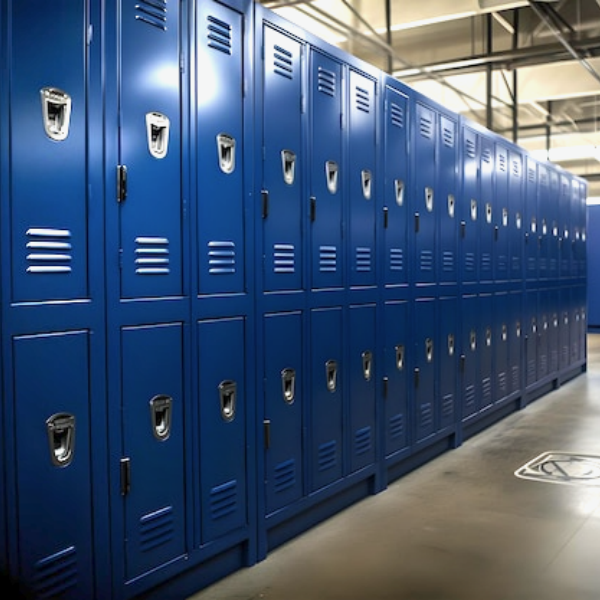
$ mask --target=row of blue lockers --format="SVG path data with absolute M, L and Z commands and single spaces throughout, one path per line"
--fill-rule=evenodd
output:
M 237 568 L 263 559 L 272 548 L 443 451 L 585 369 L 586 277 L 585 182 L 564 171 L 533 159 L 515 145 L 454 114 L 374 68 L 347 55 L 247 0 L 72 2 L 57 12 L 40 0 L 8 1 L 0 6 L 0 105 L 1 411 L 0 566 L 42 598 L 180 598 Z

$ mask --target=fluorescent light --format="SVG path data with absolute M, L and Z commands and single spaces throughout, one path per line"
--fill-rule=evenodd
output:
M 588 197 L 587 200 L 587 205 L 590 206 L 600 205 L 600 197 Z
M 393 72 L 393 76 L 397 78 L 409 77 L 410 76 L 419 74 L 423 71 L 422 70 L 418 68 L 409 68 L 407 69 L 395 71 Z

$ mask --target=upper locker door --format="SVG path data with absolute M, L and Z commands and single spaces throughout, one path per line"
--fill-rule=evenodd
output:
M 400 91 L 388 86 L 386 90 L 385 141 L 385 167 L 384 215 L 384 253 L 383 262 L 385 271 L 384 278 L 386 285 L 404 284 L 408 282 L 407 224 L 408 178 L 409 174 L 408 155 L 408 97 Z
M 478 282 L 478 237 L 479 183 L 479 136 L 472 130 L 467 127 L 463 127 L 463 146 L 462 150 L 463 180 L 462 202 L 460 207 L 461 223 L 462 265 L 462 282 L 472 284 Z
M 196 36 L 197 58 L 195 122 L 197 144 L 194 171 L 197 175 L 196 222 L 196 247 L 198 266 L 198 294 L 245 291 L 246 267 L 245 263 L 244 198 L 244 96 L 244 70 L 243 15 L 217 2 L 199 2 L 198 7 Z
M 523 168 L 523 156 L 516 150 L 509 151 L 509 214 L 511 215 L 509 221 L 509 257 L 510 279 L 514 281 L 520 281 L 523 277 L 522 260 L 523 262 L 523 234 L 526 226 L 524 212 Z
M 311 123 L 310 184 L 310 211 L 311 231 L 310 256 L 311 288 L 328 288 L 341 287 L 343 283 L 342 222 L 343 197 L 342 142 L 342 104 L 343 100 L 342 67 L 340 63 L 312 49 L 310 65 Z
M 435 218 L 434 207 L 437 200 L 435 196 L 437 162 L 436 157 L 436 137 L 437 113 L 430 107 L 421 102 L 416 102 L 413 146 L 415 151 L 414 156 L 414 188 L 413 201 L 415 246 L 415 283 L 434 283 L 436 279 L 435 250 Z
M 548 170 L 543 163 L 538 166 L 538 234 L 537 238 L 538 252 L 538 275 L 540 280 L 547 280 L 549 277 L 549 265 L 551 242 L 551 218 L 550 183 Z
M 262 197 L 264 277 L 263 287 L 266 291 L 302 289 L 303 285 L 302 276 L 302 210 L 303 134 L 303 90 L 302 61 L 304 46 L 289 35 L 265 24 L 263 44 L 263 186 Z
M 123 1 L 121 8 L 120 64 L 121 68 L 119 108 L 120 114 L 120 170 L 119 174 L 121 298 L 178 296 L 182 294 L 182 225 L 180 115 L 180 50 L 179 39 L 180 25 L 179 2 L 168 3 L 164 0 Z
M 493 255 L 495 231 L 494 226 L 494 210 L 497 211 L 494 190 L 494 146 L 492 141 L 488 136 L 480 135 L 481 145 L 480 192 L 480 203 L 481 215 L 479 221 L 480 230 L 479 275 L 480 281 L 490 283 L 493 279 Z
M 525 232 L 524 236 L 525 244 L 525 257 L 526 277 L 528 282 L 535 283 L 539 280 L 539 253 L 540 245 L 538 241 L 539 232 L 538 227 L 538 166 L 535 160 L 527 156 L 526 163 L 525 203 Z
M 376 81 L 365 75 L 350 68 L 349 83 L 350 89 L 348 99 L 349 105 L 348 158 L 348 190 L 350 249 L 350 286 L 369 286 L 376 284 L 375 233 L 376 181 L 376 120 L 377 116 L 376 101 Z
M 559 207 L 560 179 L 558 174 L 555 169 L 549 169 L 549 218 L 550 236 L 549 245 L 548 276 L 549 280 L 556 281 L 559 276 L 559 264 L 560 252 L 559 243 L 560 229 L 559 225 L 560 221 Z
M 560 177 L 561 181 L 560 186 L 559 209 L 561 243 L 560 244 L 560 278 L 564 280 L 568 279 L 570 272 L 571 244 L 571 182 L 569 177 L 566 173 L 562 173 Z
M 508 278 L 508 264 L 509 240 L 508 236 L 509 218 L 508 165 L 508 152 L 506 148 L 500 144 L 496 144 L 495 171 L 495 220 L 496 224 L 495 261 L 495 281 L 506 281 Z

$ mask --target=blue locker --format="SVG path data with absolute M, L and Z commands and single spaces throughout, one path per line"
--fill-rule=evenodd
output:
M 539 280 L 545 281 L 549 279 L 550 256 L 552 239 L 551 223 L 552 219 L 551 214 L 552 209 L 550 199 L 550 182 L 547 167 L 541 163 L 538 167 L 538 255 Z
M 414 181 L 412 198 L 414 218 L 414 280 L 416 284 L 431 284 L 436 282 L 436 213 L 438 204 L 444 200 L 436 197 L 436 174 L 438 167 L 438 163 L 436 159 L 437 121 L 437 112 L 423 101 L 417 101 L 415 105 L 412 144 L 414 151 L 413 173 Z
M 461 219 L 462 259 L 462 284 L 475 284 L 478 280 L 479 234 L 479 221 L 478 217 L 479 207 L 479 165 L 480 159 L 479 136 L 470 128 L 463 126 L 462 131 L 463 138 L 462 159 L 462 196 L 460 210 Z
M 265 479 L 266 513 L 270 514 L 298 500 L 303 496 L 304 462 L 303 418 L 304 408 L 302 355 L 303 343 L 302 335 L 303 321 L 301 312 L 267 314 L 264 319 L 264 413 Z
M 245 49 L 243 38 L 244 15 L 218 2 L 201 2 L 196 4 L 196 44 L 198 72 L 195 80 L 194 99 L 195 114 L 192 122 L 197 138 L 193 170 L 197 187 L 195 221 L 195 234 L 198 276 L 197 294 L 232 293 L 245 291 L 246 281 L 244 214 L 245 207 L 244 184 L 245 167 L 244 156 L 246 143 L 244 139 L 244 97 L 242 92 L 246 75 L 244 71 Z
M 526 387 L 530 387 L 531 385 L 535 384 L 538 379 L 537 375 L 538 359 L 538 295 L 537 291 L 531 291 L 526 294 L 525 301 L 524 319 L 525 343 L 525 369 L 526 367 L 525 379 Z
M 385 175 L 383 201 L 383 214 L 384 228 L 383 232 L 385 253 L 383 259 L 385 285 L 389 286 L 408 283 L 408 263 L 409 257 L 407 239 L 409 191 L 409 159 L 408 150 L 409 100 L 405 92 L 390 86 L 386 86 L 384 133 L 384 165 Z
M 570 177 L 565 173 L 561 173 L 560 178 L 559 212 L 560 220 L 560 234 L 561 238 L 560 245 L 560 276 L 561 280 L 566 281 L 570 277 L 571 271 L 571 255 L 572 251 L 571 246 L 571 201 L 572 194 Z
M 302 254 L 303 176 L 303 118 L 302 114 L 303 80 L 303 57 L 304 46 L 290 35 L 264 24 L 263 43 L 263 133 L 262 215 L 263 225 L 263 286 L 266 291 L 283 290 L 297 290 L 303 287 L 302 273 L 303 263 Z
M 527 157 L 526 162 L 525 203 L 524 202 L 526 231 L 524 237 L 525 243 L 525 257 L 526 275 L 527 281 L 535 283 L 538 281 L 540 273 L 539 268 L 539 252 L 540 246 L 539 242 L 538 219 L 538 166 L 534 159 Z
M 452 284 L 458 282 L 458 274 L 459 262 L 457 256 L 457 249 L 459 225 L 459 219 L 457 209 L 458 194 L 457 179 L 457 160 L 458 140 L 457 123 L 456 118 L 449 115 L 440 114 L 438 146 L 438 164 L 437 183 L 436 187 L 439 205 L 435 209 L 439 219 L 437 238 L 439 249 L 438 274 L 439 282 L 445 284 Z
M 570 365 L 577 365 L 582 359 L 582 346 L 581 341 L 583 328 L 582 325 L 582 312 L 583 308 L 580 302 L 580 289 L 574 286 L 570 290 L 570 315 L 571 313 L 569 334 L 570 346 Z
M 493 402 L 493 366 L 494 346 L 493 325 L 494 321 L 493 306 L 493 298 L 492 294 L 481 294 L 479 298 L 480 308 L 480 319 L 479 338 L 481 342 L 479 348 L 479 373 L 480 379 L 479 410 L 482 411 L 490 407 Z
M 6 523 L 6 500 L 4 494 L 0 494 L 0 541 L 0 570 L 8 573 L 8 535 Z M 3 10 L 0 10 L 0 81 L 8 81 L 8 70 L 7 65 L 8 49 L 7 44 L 8 36 L 5 28 L 6 22 Z M 3 353 L 3 334 L 2 319 L 0 319 L 0 415 L 5 423 L 6 410 L 4 398 L 4 385 L 3 368 L 4 364 Z M 8 131 L 8 115 L 6 95 L 6 90 L 1 90 L 0 95 L 0 131 Z M 0 173 L 9 172 L 5 162 L 7 156 L 8 144 L 7 136 L 0 135 Z M 8 197 L 7 188 L 4 175 L 0 179 L 0 207 L 6 204 L 4 199 Z M 4 443 L 0 443 L 0 464 L 5 465 L 5 456 Z M 0 485 L 2 489 L 6 489 L 5 469 L 0 477 Z M 0 243 L 0 265 L 4 265 L 2 245 Z M 3 301 L 2 294 L 0 294 L 0 314 L 3 314 Z M 4 268 L 0 266 L 0 281 L 3 281 L 3 274 Z M 3 439 L 6 440 L 6 435 L 2 434 Z M 0 212 L 0 224 L 2 218 Z
M 509 200 L 508 149 L 503 145 L 496 142 L 495 171 L 495 237 L 495 269 L 494 278 L 496 282 L 508 280 L 509 271 L 509 227 L 510 223 Z
M 556 374 L 559 370 L 559 361 L 560 347 L 559 334 L 560 312 L 560 294 L 558 289 L 552 289 L 547 292 L 548 304 L 548 317 L 549 321 L 548 338 L 548 359 L 549 363 L 548 367 L 549 373 Z
M 537 380 L 543 380 L 549 373 L 549 347 L 550 325 L 550 305 L 549 290 L 543 289 L 538 292 L 538 337 L 537 360 Z
M 568 369 L 571 361 L 570 331 L 571 327 L 570 287 L 562 287 L 560 290 L 560 312 L 559 334 L 560 356 L 560 362 L 559 366 L 561 371 Z
M 510 279 L 515 282 L 523 280 L 523 237 L 526 232 L 527 224 L 525 220 L 524 207 L 523 157 L 520 151 L 516 149 L 511 149 L 509 153 L 509 247 Z
M 376 190 L 379 183 L 376 179 L 377 173 L 376 155 L 377 141 L 377 84 L 372 78 L 353 69 L 349 70 L 348 116 L 348 179 L 349 233 L 350 253 L 349 257 L 350 267 L 349 286 L 370 286 L 376 284 L 375 233 Z
M 341 306 L 332 308 L 314 309 L 311 312 L 310 371 L 310 387 L 309 397 L 311 402 L 309 435 L 310 441 L 310 490 L 315 491 L 341 478 L 343 474 L 343 424 L 344 420 L 342 342 L 343 318 Z
M 480 181 L 480 203 L 481 215 L 479 221 L 480 232 L 479 255 L 479 282 L 492 283 L 494 274 L 493 265 L 493 253 L 495 241 L 495 220 L 494 209 L 498 211 L 494 190 L 494 172 L 495 168 L 494 159 L 495 158 L 493 141 L 489 135 L 480 135 L 481 146 Z
M 248 525 L 249 519 L 247 508 L 247 469 L 253 468 L 247 457 L 246 420 L 254 413 L 245 371 L 246 322 L 243 317 L 203 320 L 197 324 L 198 343 L 199 347 L 197 371 L 199 379 L 199 395 L 196 399 L 199 408 L 200 496 L 201 542 L 205 544 Z
M 383 316 L 384 322 L 384 392 L 385 456 L 390 457 L 408 447 L 408 396 L 407 377 L 409 372 L 407 351 L 409 347 L 409 336 L 408 303 L 404 301 L 390 301 L 385 303 Z
M 478 400 L 479 386 L 478 382 L 479 370 L 479 358 L 481 342 L 479 332 L 479 313 L 480 307 L 479 298 L 475 295 L 466 295 L 461 298 L 461 314 L 462 318 L 461 325 L 462 329 L 461 336 L 461 405 L 463 422 L 473 417 L 478 412 Z
M 587 330 L 588 326 L 587 311 L 587 290 L 585 285 L 580 285 L 576 287 L 576 296 L 580 314 L 579 329 L 579 334 L 578 338 L 579 342 L 579 359 L 581 362 L 585 362 L 587 358 Z
M 591 233 L 589 240 L 589 260 L 587 264 L 587 286 L 589 299 L 588 303 L 589 309 L 589 322 L 590 326 L 596 327 L 600 326 L 600 279 L 596 275 L 600 270 L 600 236 L 594 234 L 600 230 L 600 205 L 591 205 L 587 207 L 588 228 Z
M 560 248 L 559 242 L 560 230 L 559 226 L 560 220 L 559 208 L 560 180 L 559 175 L 555 168 L 549 168 L 549 186 L 548 195 L 549 193 L 548 207 L 550 234 L 548 256 L 548 279 L 551 281 L 557 281 L 559 277 L 559 270 Z
M 186 553 L 185 523 L 185 485 L 184 425 L 185 403 L 183 384 L 184 329 L 182 323 L 169 323 L 161 325 L 124 327 L 121 333 L 122 357 L 122 391 L 123 447 L 122 472 L 121 490 L 125 514 L 123 535 L 125 576 L 127 580 L 132 580 Z
M 310 211 L 311 231 L 310 256 L 311 288 L 327 288 L 342 287 L 344 279 L 344 254 L 342 250 L 342 217 L 344 188 L 343 183 L 345 174 L 342 151 L 343 76 L 342 65 L 337 61 L 313 49 L 311 53 L 310 70 L 310 92 L 311 96 L 310 113 L 311 140 L 310 167 L 311 184 L 310 193 Z
M 580 205 L 580 192 L 579 179 L 573 175 L 571 182 L 571 205 L 570 210 L 571 232 L 571 252 L 569 268 L 569 277 L 573 280 L 577 279 L 579 272 L 578 249 L 581 242 L 581 232 Z
M 508 370 L 509 374 L 508 385 L 508 393 L 511 394 L 521 391 L 523 386 L 522 378 L 523 352 L 523 341 L 525 333 L 524 328 L 525 324 L 522 312 L 522 296 L 521 292 L 511 292 L 508 297 L 509 314 L 508 333 Z
M 494 294 L 493 303 L 494 326 L 493 329 L 493 353 L 494 375 L 494 403 L 500 402 L 510 394 L 509 349 L 509 332 L 511 325 L 510 302 L 508 293 L 504 292 L 498 292 Z
M 349 339 L 348 375 L 349 387 L 348 391 L 350 415 L 350 437 L 349 441 L 350 449 L 350 471 L 354 472 L 375 462 L 375 455 L 377 443 L 376 434 L 376 419 L 378 412 L 375 384 L 377 376 L 376 351 L 377 347 L 375 338 L 376 324 L 376 305 L 350 306 L 348 323 Z
M 579 217 L 581 225 L 581 241 L 578 252 L 579 264 L 578 276 L 581 281 L 585 281 L 587 276 L 587 241 L 588 237 L 587 214 L 587 182 L 582 179 L 579 180 L 580 188 L 580 206 Z
M 437 417 L 435 387 L 437 369 L 437 356 L 439 352 L 436 346 L 437 339 L 436 330 L 436 300 L 432 298 L 417 298 L 414 303 L 414 331 L 413 335 L 414 343 L 413 355 L 414 359 L 413 383 L 414 387 L 414 442 L 420 443 L 435 433 Z
M 439 423 L 438 427 L 440 431 L 452 428 L 456 422 L 456 402 L 458 361 L 459 357 L 458 346 L 458 305 L 456 297 L 443 297 L 438 300 L 438 313 L 439 321 L 437 343 L 437 355 L 438 373 L 436 377 L 437 385 L 436 396 L 439 407 Z
M 129 2 L 122 6 L 120 15 L 119 160 L 117 199 L 119 203 L 121 298 L 180 296 L 183 290 L 182 243 L 181 150 L 180 87 L 179 74 L 180 52 L 180 17 L 178 3 L 166 9 Z M 161 66 L 157 77 L 157 64 Z
M 13 550 L 18 569 L 15 575 L 34 591 L 35 597 L 70 599 L 93 598 L 93 532 L 92 528 L 93 502 L 102 501 L 102 496 L 92 499 L 90 405 L 92 396 L 89 372 L 91 356 L 91 331 L 80 330 L 57 333 L 16 336 L 12 342 L 14 353 L 14 382 L 13 395 L 15 418 L 15 448 L 16 478 L 14 482 L 19 503 L 15 524 L 18 532 L 17 546 Z

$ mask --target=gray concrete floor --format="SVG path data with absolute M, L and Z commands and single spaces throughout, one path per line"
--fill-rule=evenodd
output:
M 600 335 L 588 336 L 588 372 L 442 456 L 389 486 L 386 491 L 368 498 L 272 552 L 263 563 L 238 572 L 193 596 L 193 600 L 600 600 L 600 479 L 593 485 L 565 485 L 520 479 L 513 472 L 545 451 L 560 451 L 600 456 Z

